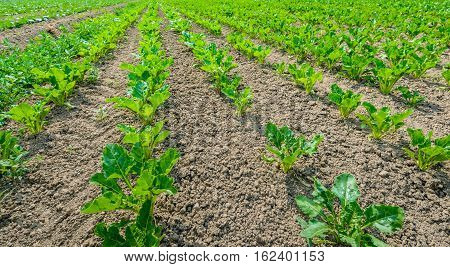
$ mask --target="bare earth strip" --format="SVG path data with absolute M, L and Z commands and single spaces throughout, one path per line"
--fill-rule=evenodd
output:
M 333 177 L 343 172 L 350 172 L 356 176 L 361 192 L 361 202 L 364 207 L 372 203 L 384 203 L 403 207 L 406 213 L 405 226 L 401 232 L 391 237 L 382 237 L 392 246 L 448 246 L 450 242 L 448 234 L 449 202 L 449 164 L 427 172 L 420 172 L 401 150 L 408 140 L 404 128 L 398 133 L 380 141 L 369 140 L 367 131 L 361 129 L 357 120 L 342 121 L 335 106 L 329 104 L 325 96 L 331 84 L 335 82 L 344 87 L 350 87 L 367 95 L 365 99 L 373 102 L 377 105 L 389 105 L 396 111 L 406 109 L 400 102 L 370 89 L 340 79 L 330 74 L 325 74 L 325 81 L 318 86 L 317 96 L 308 96 L 286 77 L 280 76 L 270 69 L 247 59 L 236 52 L 232 51 L 238 65 L 237 72 L 243 77 L 243 83 L 253 89 L 255 96 L 254 109 L 243 119 L 237 119 L 230 104 L 211 88 L 204 86 L 206 75 L 198 70 L 188 70 L 194 63 L 192 54 L 181 44 L 177 42 L 179 36 L 165 30 L 163 38 L 166 46 L 175 61 L 170 82 L 174 96 L 169 100 L 174 107 L 169 108 L 169 126 L 184 157 L 176 167 L 176 175 L 179 180 L 180 194 L 161 201 L 159 210 L 163 221 L 169 221 L 167 241 L 168 245 L 250 246 L 254 245 L 279 246 L 291 246 L 306 245 L 298 235 L 300 229 L 294 221 L 298 212 L 293 202 L 295 195 L 310 192 L 311 178 L 317 177 L 327 184 L 332 183 Z M 268 121 L 289 125 L 294 131 L 308 135 L 321 132 L 326 136 L 315 157 L 301 160 L 292 174 L 284 175 L 273 166 L 267 165 L 260 160 L 258 151 L 264 148 L 263 128 Z M 422 89 L 430 99 L 430 103 L 407 120 L 407 125 L 432 130 L 439 136 L 449 132 L 448 116 L 449 110 L 446 92 L 427 87 Z M 209 40 L 221 46 L 227 45 L 225 39 L 208 36 Z
M 18 28 L 14 28 L 5 30 L 0 32 L 0 50 L 5 48 L 2 42 L 7 39 L 11 43 L 23 49 L 31 39 L 38 35 L 42 32 L 48 32 L 55 35 L 59 34 L 58 28 L 61 26 L 70 27 L 70 25 L 79 21 L 86 19 L 95 17 L 104 13 L 110 12 L 118 8 L 125 6 L 125 3 L 114 5 L 99 9 L 87 11 L 59 18 L 32 24 L 28 24 Z
M 96 121 L 96 113 L 98 109 L 105 105 L 105 99 L 110 97 L 125 94 L 128 80 L 127 73 L 119 68 L 121 62 L 137 62 L 135 56 L 140 38 L 139 32 L 135 27 L 128 30 L 127 37 L 112 54 L 112 59 L 106 61 L 100 67 L 98 84 L 94 85 L 88 85 L 78 89 L 78 93 L 70 101 L 76 108 L 68 111 L 63 108 L 53 110 L 49 119 L 49 124 L 45 131 L 34 138 L 26 140 L 26 148 L 34 156 L 30 172 L 23 181 L 16 185 L 16 190 L 5 199 L 0 208 L 0 246 L 78 246 L 99 245 L 99 241 L 93 234 L 93 227 L 103 215 L 93 216 L 80 214 L 80 207 L 89 200 L 98 195 L 98 188 L 89 184 L 89 179 L 93 174 L 101 169 L 101 156 L 102 150 L 107 143 L 119 142 L 120 134 L 115 124 L 130 121 L 129 116 L 123 112 L 117 111 L 109 105 L 107 118 L 102 121 Z

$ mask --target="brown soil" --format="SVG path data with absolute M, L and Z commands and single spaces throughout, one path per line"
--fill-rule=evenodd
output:
M 0 50 L 5 48 L 3 45 L 3 41 L 7 39 L 11 43 L 18 46 L 19 48 L 23 49 L 31 39 L 38 35 L 42 32 L 47 32 L 57 37 L 60 33 L 59 27 L 64 26 L 70 29 L 70 25 L 77 22 L 85 19 L 92 18 L 111 11 L 118 8 L 123 7 L 125 3 L 115 5 L 106 7 L 100 9 L 92 10 L 74 14 L 67 16 L 37 23 L 30 24 L 24 25 L 18 28 L 7 29 L 1 32 L 0 33 Z
M 128 80 L 127 73 L 119 68 L 121 62 L 137 62 L 135 56 L 140 38 L 139 30 L 132 28 L 127 33 L 128 38 L 119 44 L 118 48 L 112 54 L 112 59 L 106 61 L 99 66 L 99 81 L 94 85 L 82 86 L 70 102 L 76 107 L 71 110 L 60 108 L 52 110 L 47 128 L 35 138 L 30 138 L 24 141 L 26 149 L 30 151 L 32 158 L 30 171 L 23 180 L 15 185 L 15 189 L 0 205 L 0 246 L 87 246 L 98 245 L 99 241 L 93 236 L 93 227 L 103 215 L 95 216 L 82 215 L 79 207 L 99 194 L 98 188 L 89 184 L 90 177 L 101 168 L 100 161 L 102 150 L 106 144 L 119 141 L 120 134 L 116 127 L 117 123 L 129 121 L 128 115 L 107 105 L 107 117 L 102 121 L 96 120 L 97 111 L 105 105 L 105 99 L 114 96 L 124 94 Z
M 367 131 L 361 129 L 356 119 L 345 121 L 341 120 L 335 107 L 329 104 L 325 97 L 332 83 L 336 82 L 342 87 L 352 87 L 378 106 L 389 105 L 396 111 L 406 109 L 397 98 L 385 97 L 373 89 L 340 79 L 329 73 L 325 73 L 324 82 L 318 86 L 316 95 L 310 96 L 299 90 L 289 78 L 277 75 L 270 69 L 247 59 L 236 52 L 232 51 L 238 65 L 237 71 L 243 78 L 243 83 L 253 89 L 255 101 L 253 110 L 241 120 L 233 114 L 233 107 L 206 83 L 207 74 L 191 67 L 195 64 L 192 53 L 183 45 L 177 42 L 179 36 L 166 30 L 162 36 L 167 49 L 175 61 L 170 80 L 173 95 L 169 102 L 168 117 L 173 143 L 184 155 L 174 169 L 180 191 L 176 196 L 162 199 L 158 207 L 161 222 L 167 222 L 165 245 L 177 246 L 297 246 L 306 244 L 298 235 L 300 227 L 296 225 L 295 218 L 298 212 L 293 202 L 295 195 L 310 193 L 311 177 L 317 177 L 327 184 L 331 184 L 334 176 L 344 172 L 351 172 L 356 176 L 361 192 L 361 202 L 364 207 L 372 203 L 384 203 L 404 207 L 406 215 L 404 230 L 395 235 L 383 238 L 392 246 L 448 246 L 450 242 L 448 233 L 449 209 L 449 164 L 422 173 L 401 151 L 408 140 L 404 128 L 398 133 L 380 141 L 369 140 Z M 300 160 L 293 172 L 287 175 L 260 160 L 258 152 L 266 146 L 262 128 L 269 121 L 288 125 L 297 132 L 308 136 L 320 132 L 326 136 L 315 157 Z M 435 131 L 436 137 L 449 133 L 449 99 L 446 93 L 419 81 L 417 86 L 429 99 L 429 103 L 407 120 L 407 125 Z M 222 46 L 226 44 L 225 39 L 208 36 L 208 39 Z

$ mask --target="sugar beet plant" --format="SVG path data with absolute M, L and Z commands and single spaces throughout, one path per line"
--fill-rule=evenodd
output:
M 170 148 L 156 156 L 156 147 L 170 135 L 168 131 L 163 130 L 164 121 L 157 122 L 152 125 L 152 119 L 157 106 L 155 101 L 162 104 L 169 95 L 168 88 L 164 83 L 167 76 L 167 69 L 170 65 L 171 60 L 167 61 L 164 54 L 160 49 L 159 31 L 160 21 L 157 16 L 158 8 L 156 4 L 150 4 L 148 12 L 140 23 L 139 28 L 143 36 L 140 52 L 141 63 L 135 66 L 129 65 L 124 66 L 130 71 L 129 75 L 131 90 L 128 98 L 117 98 L 110 100 L 118 105 L 129 105 L 129 109 L 133 110 L 135 103 L 142 104 L 144 108 L 135 110 L 145 112 L 144 123 L 143 129 L 121 124 L 117 126 L 124 134 L 121 144 L 108 144 L 103 152 L 102 163 L 102 171 L 96 174 L 91 178 L 91 182 L 101 188 L 101 193 L 98 197 L 84 205 L 81 210 L 84 213 L 88 214 L 121 210 L 129 212 L 131 216 L 127 219 L 108 224 L 103 222 L 96 225 L 95 234 L 102 238 L 103 246 L 158 246 L 163 237 L 162 229 L 157 223 L 154 217 L 156 201 L 161 194 L 175 194 L 177 190 L 174 186 L 174 180 L 168 175 L 179 158 L 177 150 Z M 155 94 L 163 94 L 166 93 L 163 98 L 156 98 Z M 145 105 L 152 106 L 148 109 Z
M 34 135 L 41 132 L 46 122 L 45 118 L 50 111 L 50 107 L 46 106 L 47 102 L 43 101 L 32 105 L 28 103 L 24 102 L 18 105 L 13 106 L 7 114 L 7 117 L 25 126 L 28 132 Z
M 367 110 L 368 115 L 360 114 L 356 114 L 362 123 L 362 128 L 369 128 L 371 131 L 370 137 L 377 139 L 381 139 L 383 137 L 387 134 L 396 132 L 399 128 L 405 125 L 404 120 L 412 114 L 413 110 L 411 109 L 391 115 L 389 107 L 383 107 L 380 109 L 378 109 L 369 102 L 365 102 L 361 105 Z
M 374 204 L 370 205 L 364 209 L 359 205 L 358 200 L 360 193 L 354 176 L 350 174 L 345 173 L 336 177 L 331 190 L 322 185 L 319 180 L 315 179 L 314 184 L 314 190 L 311 198 L 301 195 L 296 197 L 296 203 L 298 207 L 308 219 L 297 218 L 302 230 L 300 235 L 307 239 L 309 245 L 328 246 L 378 247 L 383 246 L 388 246 L 381 240 L 374 236 L 375 229 L 384 234 L 391 234 L 403 228 L 404 214 L 403 208 L 381 204 Z
M 25 172 L 24 164 L 24 159 L 27 153 L 18 143 L 18 138 L 16 137 L 9 131 L 0 130 L 0 177 L 12 177 L 19 176 Z
M 296 84 L 302 86 L 305 90 L 307 94 L 311 94 L 314 86 L 317 82 L 322 81 L 323 76 L 321 72 L 316 72 L 309 64 L 305 63 L 298 67 L 293 64 L 289 65 L 288 69 L 290 74 L 291 74 Z
M 409 87 L 404 86 L 400 86 L 396 88 L 401 94 L 402 97 L 405 101 L 408 106 L 413 107 L 414 107 L 425 101 L 425 97 L 421 95 L 420 94 L 418 91 L 413 91 L 408 88 Z
M 158 246 L 162 236 L 161 229 L 156 223 L 153 215 L 157 198 L 161 193 L 173 194 L 177 192 L 173 184 L 173 179 L 169 175 L 172 168 L 180 156 L 175 149 L 169 149 L 158 158 L 147 158 L 145 148 L 140 145 L 134 145 L 131 151 L 118 144 L 110 144 L 104 149 L 102 160 L 102 172 L 95 174 L 90 181 L 101 188 L 101 195 L 84 205 L 81 209 L 82 213 L 88 214 L 119 210 L 130 211 L 137 215 L 134 219 L 126 220 L 111 224 L 99 223 L 95 228 L 95 234 L 102 238 L 104 246 Z
M 277 163 L 283 172 L 287 173 L 293 166 L 304 154 L 309 156 L 317 152 L 318 146 L 323 139 L 323 135 L 319 134 L 314 136 L 311 140 L 307 140 L 304 136 L 295 136 L 294 132 L 285 126 L 279 128 L 273 123 L 269 122 L 266 126 L 265 135 L 268 141 L 266 147 L 267 151 L 274 155 L 270 156 L 262 155 L 263 160 L 269 163 Z
M 374 75 L 377 79 L 379 84 L 379 88 L 381 93 L 386 95 L 390 94 L 396 82 L 405 74 L 408 69 L 407 61 L 405 60 L 400 61 L 399 63 L 391 67 L 386 66 L 384 62 L 380 60 L 375 60 L 375 66 L 372 71 L 373 71 Z
M 244 54 L 249 58 L 251 59 L 256 58 L 259 63 L 264 63 L 265 58 L 270 54 L 271 50 L 269 47 L 262 47 L 264 46 L 254 44 L 252 41 L 242 35 L 242 33 L 238 32 L 234 32 L 229 34 L 228 34 L 226 38 L 232 45 L 236 50 L 240 51 Z
M 425 135 L 421 129 L 408 128 L 407 131 L 411 141 L 411 145 L 412 149 L 408 148 L 404 148 L 405 153 L 413 160 L 415 161 L 419 168 L 421 170 L 425 171 L 441 162 L 445 161 L 450 160 L 450 135 L 439 138 L 432 140 L 432 132 L 429 132 Z
M 333 103 L 337 105 L 340 113 L 343 118 L 348 118 L 350 114 L 354 111 L 360 106 L 361 102 L 362 95 L 360 94 L 355 93 L 351 90 L 343 91 L 337 84 L 333 84 L 331 87 L 331 91 L 328 96 L 329 100 Z

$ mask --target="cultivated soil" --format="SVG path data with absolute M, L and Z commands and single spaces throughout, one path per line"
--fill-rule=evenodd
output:
M 244 117 L 235 116 L 232 104 L 213 88 L 206 73 L 197 68 L 194 56 L 186 46 L 178 41 L 180 36 L 167 28 L 166 19 L 162 28 L 162 39 L 165 51 L 175 60 L 168 81 L 172 94 L 159 116 L 168 120 L 165 127 L 172 132 L 163 147 L 175 147 L 181 152 L 181 158 L 172 171 L 179 192 L 173 196 L 163 196 L 157 203 L 156 213 L 158 222 L 163 225 L 166 236 L 163 241 L 163 246 L 305 246 L 305 241 L 299 236 L 300 228 L 295 221 L 299 213 L 294 202 L 295 195 L 311 193 L 312 178 L 316 177 L 327 185 L 331 184 L 334 176 L 344 172 L 355 174 L 361 193 L 360 202 L 364 207 L 372 203 L 382 203 L 401 206 L 405 209 L 405 225 L 402 231 L 392 236 L 382 238 L 393 246 L 449 246 L 449 163 L 426 172 L 419 171 L 414 163 L 403 154 L 402 147 L 409 141 L 405 129 L 380 141 L 368 140 L 368 130 L 362 130 L 357 119 L 341 120 L 336 107 L 326 101 L 326 95 L 332 83 L 364 93 L 365 98 L 378 106 L 388 105 L 396 111 L 404 110 L 405 106 L 395 97 L 383 96 L 374 89 L 341 78 L 331 73 L 324 73 L 324 81 L 317 86 L 317 94 L 309 96 L 298 88 L 287 76 L 281 76 L 268 67 L 247 59 L 235 51 L 230 51 L 239 67 L 234 71 L 243 78 L 242 83 L 251 87 L 254 94 L 254 106 Z M 96 113 L 108 97 L 124 94 L 127 81 L 126 72 L 119 70 L 120 62 L 135 62 L 139 38 L 138 31 L 134 28 L 128 32 L 128 37 L 101 67 L 98 84 L 82 87 L 72 101 L 76 108 L 72 110 L 58 109 L 52 111 L 46 130 L 35 138 L 25 139 L 25 146 L 33 157 L 29 172 L 23 180 L 14 185 L 15 190 L 8 195 L 0 206 L 0 246 L 98 246 L 101 241 L 92 234 L 95 224 L 102 219 L 110 220 L 115 215 L 80 215 L 80 207 L 99 193 L 98 188 L 88 183 L 91 175 L 100 170 L 101 152 L 105 144 L 120 141 L 120 134 L 114 125 L 121 122 L 134 123 L 129 114 L 107 107 L 108 117 L 102 121 L 96 121 Z M 325 138 L 314 157 L 300 159 L 290 174 L 283 174 L 276 166 L 265 163 L 259 158 L 266 144 L 264 129 L 268 121 L 287 126 L 309 137 L 317 133 L 323 133 Z M 408 126 L 433 130 L 438 137 L 450 132 L 450 105 L 448 92 L 437 89 L 438 85 L 419 80 L 415 86 L 428 97 L 428 103 L 417 110 L 406 122 Z M 208 35 L 208 39 L 222 46 L 226 45 L 225 38 Z M 277 60 L 288 60 L 281 51 Z M 195 32 L 204 31 L 195 26 Z
M 36 23 L 24 25 L 18 28 L 7 29 L 0 32 L 0 50 L 6 48 L 3 44 L 4 40 L 8 40 L 12 44 L 17 46 L 22 49 L 27 45 L 30 40 L 37 36 L 42 32 L 47 32 L 53 35 L 57 36 L 61 33 L 60 28 L 62 26 L 66 27 L 69 30 L 71 30 L 71 25 L 82 20 L 95 17 L 101 15 L 101 14 L 110 12 L 118 8 L 125 6 L 125 3 L 115 5 L 106 7 L 94 10 L 91 10 L 62 17 Z

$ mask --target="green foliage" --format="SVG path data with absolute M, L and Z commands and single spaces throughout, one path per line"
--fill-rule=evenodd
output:
M 153 154 L 154 150 L 156 146 L 164 141 L 168 136 L 170 132 L 163 129 L 164 121 L 159 121 L 154 124 L 154 126 L 149 125 L 139 130 L 131 126 L 120 124 L 119 123 L 118 128 L 125 134 L 121 142 L 132 146 L 133 153 L 137 153 L 145 155 L 145 160 L 149 159 Z
M 380 60 L 375 60 L 375 67 L 373 68 L 373 72 L 378 81 L 379 85 L 380 92 L 386 95 L 390 94 L 396 82 L 405 74 L 408 69 L 407 61 L 405 60 L 401 61 L 397 64 L 392 67 L 388 67 Z
M 13 120 L 24 125 L 28 131 L 32 134 L 36 134 L 42 131 L 44 124 L 46 123 L 45 118 L 50 111 L 50 107 L 46 107 L 46 102 L 40 102 L 33 105 L 24 102 L 11 108 L 8 113 L 8 117 Z
M 233 58 L 229 55 L 228 56 L 228 51 L 222 49 L 218 49 L 216 43 L 211 43 L 202 49 L 200 47 L 199 50 L 194 50 L 195 56 L 200 60 L 201 64 L 201 69 L 206 72 L 210 74 L 214 81 L 218 81 L 223 77 L 228 75 L 231 70 L 238 66 L 233 62 Z
M 420 53 L 411 53 L 409 59 L 408 57 L 410 68 L 409 74 L 410 72 L 415 78 L 419 78 L 423 76 L 427 70 L 435 67 L 439 61 L 439 56 L 437 56 L 441 53 L 437 51 L 441 49 L 439 49 L 434 45 L 429 45 L 426 47 L 420 49 Z
M 348 116 L 360 106 L 361 102 L 362 95 L 361 94 L 357 94 L 350 90 L 348 90 L 344 92 L 337 84 L 333 84 L 331 87 L 331 91 L 328 95 L 328 97 L 330 101 L 338 106 L 340 113 L 343 118 L 348 118 Z
M 301 236 L 307 239 L 310 245 L 324 245 L 341 246 L 364 247 L 375 247 L 388 246 L 384 242 L 373 235 L 373 230 L 377 230 L 382 233 L 387 234 L 391 234 L 399 230 L 403 227 L 404 217 L 404 212 L 402 208 L 395 206 L 390 206 L 382 204 L 372 204 L 364 209 L 358 204 L 358 198 L 360 194 L 356 181 L 353 175 L 345 173 L 336 177 L 331 190 L 322 185 L 316 178 L 314 182 L 314 189 L 311 199 L 301 195 L 296 197 L 296 203 L 298 207 L 308 219 L 308 222 L 300 218 L 297 220 L 302 228 Z
M 344 51 L 340 45 L 340 38 L 333 32 L 329 32 L 320 40 L 316 43 L 310 45 L 309 49 L 310 49 L 313 55 L 319 64 L 324 65 L 330 69 L 333 69 L 336 65 L 341 59 L 344 54 Z
M 253 96 L 251 89 L 249 87 L 245 87 L 245 88 L 241 90 L 235 89 L 231 86 L 232 87 L 222 87 L 221 91 L 223 94 L 233 101 L 233 103 L 236 107 L 236 113 L 241 116 L 242 115 L 246 112 L 248 108 L 252 106 Z
M 364 75 L 368 73 L 369 69 L 369 65 L 373 62 L 373 58 L 369 56 L 361 55 L 353 52 L 348 54 L 344 54 L 342 58 L 342 69 L 346 75 L 352 79 L 356 80 L 360 80 L 364 78 Z
M 293 132 L 286 126 L 279 128 L 273 123 L 269 122 L 266 126 L 265 135 L 269 144 L 265 145 L 267 150 L 275 156 L 273 157 L 262 156 L 263 160 L 270 163 L 276 162 L 283 172 L 287 173 L 292 168 L 296 161 L 304 155 L 308 155 L 309 156 L 317 152 L 318 146 L 324 137 L 320 134 L 316 135 L 309 141 L 303 136 L 295 136 Z
M 403 98 L 406 102 L 408 106 L 413 107 L 414 107 L 423 102 L 424 100 L 425 102 L 425 97 L 421 95 L 420 94 L 418 91 L 410 91 L 408 87 L 402 86 L 400 86 L 395 89 L 399 91 L 400 91 Z
M 0 8 L 0 15 L 3 19 L 0 22 L 0 30 L 3 30 L 7 28 L 16 28 L 26 24 L 38 23 L 50 19 L 86 11 L 114 5 L 123 2 L 123 0 L 86 0 L 81 2 L 77 0 L 28 0 L 26 1 L 2 1 L 2 5 Z
M 432 132 L 428 132 L 425 136 L 422 129 L 418 129 L 408 128 L 407 131 L 411 141 L 411 146 L 414 150 L 408 148 L 404 148 L 405 153 L 415 161 L 418 166 L 420 170 L 425 171 L 437 164 L 446 161 L 450 159 L 450 135 L 440 138 L 432 140 Z
M 68 98 L 73 94 L 76 82 L 71 74 L 67 73 L 57 68 L 51 68 L 48 72 L 42 75 L 41 76 L 45 82 L 49 82 L 50 86 L 46 86 L 34 85 L 34 89 L 33 93 L 38 95 L 44 97 L 46 102 L 52 102 L 59 106 L 66 106 L 71 107 L 70 103 L 68 102 Z M 34 69 L 35 74 L 41 71 Z
M 168 67 L 172 64 L 172 60 L 165 57 L 165 53 L 161 49 L 159 28 L 161 22 L 158 18 L 158 5 L 154 3 L 149 5 L 147 14 L 143 18 L 138 27 L 143 37 L 140 46 L 140 64 L 133 66 L 124 63 L 123 68 L 129 70 L 129 83 L 131 87 L 128 93 L 128 97 L 118 97 L 107 100 L 107 102 L 114 102 L 116 107 L 129 109 L 136 113 L 144 122 L 145 126 L 141 129 L 122 124 L 117 126 L 124 134 L 122 141 L 124 145 L 116 144 L 108 144 L 103 152 L 102 163 L 102 171 L 92 176 L 91 182 L 101 188 L 100 196 L 85 204 L 81 209 L 82 213 L 89 214 L 119 210 L 128 212 L 127 220 L 123 220 L 109 224 L 102 222 L 95 227 L 95 234 L 102 239 L 103 246 L 110 246 L 121 247 L 125 246 L 152 247 L 158 246 L 163 237 L 162 229 L 156 222 L 154 215 L 155 207 L 158 197 L 162 194 L 175 194 L 174 179 L 168 175 L 180 156 L 177 150 L 170 148 L 156 156 L 155 153 L 156 147 L 166 139 L 170 132 L 163 130 L 164 121 L 160 121 L 150 125 L 158 107 L 163 104 L 170 95 L 165 81 L 168 76 Z
M 44 80 L 37 75 L 33 69 L 39 69 L 41 73 L 47 73 L 51 68 L 56 68 L 66 72 L 66 68 L 73 68 L 76 66 L 77 73 L 84 74 L 83 69 L 90 68 L 93 59 L 100 57 L 110 50 L 125 33 L 125 29 L 139 17 L 139 12 L 148 4 L 141 2 L 134 2 L 128 4 L 124 7 L 116 9 L 115 12 L 109 12 L 91 19 L 87 19 L 72 25 L 72 31 L 64 32 L 56 38 L 49 34 L 43 33 L 27 43 L 26 47 L 23 49 L 13 46 L 0 52 L 0 111 L 5 111 L 12 105 L 18 103 L 32 92 L 33 84 L 41 84 Z M 74 79 L 66 79 L 69 81 L 82 81 L 75 77 L 79 74 L 73 74 Z
M 311 94 L 314 86 L 317 82 L 322 81 L 323 77 L 322 73 L 320 72 L 316 72 L 309 64 L 305 63 L 301 65 L 300 64 L 299 68 L 294 64 L 290 64 L 288 68 L 289 72 L 292 76 L 294 80 L 297 85 L 301 85 L 305 90 L 307 94 Z
M 19 176 L 23 174 L 25 170 L 23 165 L 24 163 L 24 158 L 28 153 L 20 146 L 18 142 L 18 138 L 14 137 L 10 131 L 0 130 L 0 177 L 10 177 Z
M 450 86 L 450 64 L 448 64 L 442 72 L 442 75 L 446 81 L 448 86 Z
M 252 41 L 244 37 L 245 36 L 238 32 L 234 32 L 229 34 L 228 34 L 226 38 L 232 44 L 234 48 L 241 52 L 251 59 L 256 58 L 259 63 L 264 63 L 265 58 L 270 54 L 271 50 L 269 47 L 262 47 L 264 46 L 254 44 Z
M 189 21 L 179 18 L 180 19 L 170 20 L 170 25 L 169 25 L 171 29 L 179 33 L 181 33 L 185 31 L 188 31 L 191 27 L 191 25 Z
M 151 88 L 149 88 L 146 82 L 140 82 L 131 88 L 128 97 L 115 97 L 107 99 L 106 102 L 111 103 L 115 103 L 115 108 L 122 108 L 127 109 L 133 112 L 141 119 L 143 123 L 147 125 L 151 123 L 158 108 L 169 98 L 171 94 L 168 89 L 168 86 L 164 86 L 156 91 L 152 92 Z
M 286 63 L 284 62 L 279 62 L 281 63 L 277 63 L 272 66 L 274 67 L 278 74 L 282 75 L 282 74 L 286 73 L 288 67 Z
M 86 204 L 81 208 L 82 213 L 89 214 L 111 211 L 124 210 L 131 211 L 136 214 L 136 218 L 125 222 L 115 223 L 108 225 L 100 223 L 96 226 L 95 233 L 102 238 L 104 246 L 158 246 L 162 237 L 161 228 L 157 226 L 154 217 L 154 207 L 157 199 L 162 193 L 171 194 L 177 193 L 173 183 L 173 179 L 168 175 L 172 168 L 179 158 L 178 152 L 174 149 L 169 149 L 158 158 L 145 159 L 145 155 L 128 151 L 118 144 L 111 144 L 106 146 L 103 155 L 102 172 L 95 174 L 91 179 L 91 183 L 101 188 L 101 195 Z
M 368 114 L 369 115 L 357 114 L 358 117 L 362 123 L 362 128 L 367 127 L 371 129 L 371 134 L 370 136 L 376 139 L 380 139 L 387 134 L 396 132 L 399 128 L 405 125 L 403 121 L 413 113 L 413 110 L 411 109 L 391 115 L 389 107 L 384 107 L 378 110 L 371 103 L 365 102 L 361 105 L 364 106 Z

